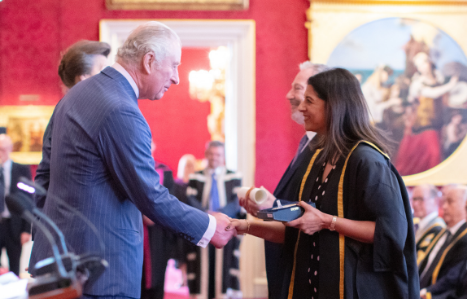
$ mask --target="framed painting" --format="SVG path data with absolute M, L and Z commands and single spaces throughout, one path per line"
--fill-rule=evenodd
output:
M 106 0 L 106 8 L 112 10 L 243 10 L 248 9 L 249 4 L 249 0 Z
M 6 127 L 6 133 L 11 137 L 13 144 L 13 151 L 10 158 L 17 163 L 26 164 L 39 164 L 42 157 L 42 143 L 45 130 L 52 114 L 55 106 L 36 106 L 31 105 L 27 106 L 4 106 L 0 107 L 0 127 Z
M 467 165 L 467 55 L 467 38 L 462 29 L 467 27 L 467 1 L 338 1 L 327 1 L 315 0 L 308 11 L 309 47 L 309 58 L 316 63 L 324 63 L 332 67 L 340 67 L 348 69 L 360 80 L 363 93 L 367 102 L 373 123 L 388 134 L 394 142 L 390 155 L 393 163 L 409 186 L 427 183 L 442 185 L 450 183 L 467 184 L 467 176 L 460 165 Z

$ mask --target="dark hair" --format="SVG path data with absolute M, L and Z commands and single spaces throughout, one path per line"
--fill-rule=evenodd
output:
M 93 65 L 95 56 L 98 55 L 108 56 L 111 50 L 110 45 L 104 42 L 81 40 L 68 48 L 62 58 L 58 69 L 58 73 L 63 83 L 70 88 L 75 85 L 75 80 L 76 76 L 86 75 L 91 72 Z
M 315 75 L 309 78 L 308 84 L 312 86 L 318 97 L 326 102 L 326 136 L 319 136 L 317 143 L 317 147 L 322 148 L 323 152 L 320 159 L 322 161 L 333 161 L 334 158 L 341 156 L 346 156 L 357 142 L 363 140 L 368 141 L 379 147 L 382 151 L 387 153 L 389 149 L 387 145 L 389 141 L 379 129 L 372 125 L 370 120 L 367 103 L 362 93 L 359 81 L 353 74 L 346 70 L 341 68 L 336 68 Z

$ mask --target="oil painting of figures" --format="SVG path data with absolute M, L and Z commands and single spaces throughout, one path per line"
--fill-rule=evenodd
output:
M 467 58 L 458 44 L 446 33 L 428 23 L 410 19 L 394 18 L 387 18 L 368 23 L 355 29 L 344 38 L 333 51 L 326 64 L 332 67 L 342 67 L 348 69 L 360 80 L 363 93 L 368 104 L 373 122 L 384 131 L 388 132 L 394 142 L 391 158 L 401 175 L 409 175 L 422 172 L 434 167 L 450 156 L 458 147 L 465 138 L 467 131 Z

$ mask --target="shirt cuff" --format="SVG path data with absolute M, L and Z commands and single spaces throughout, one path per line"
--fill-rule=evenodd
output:
M 208 214 L 209 218 L 209 224 L 207 229 L 200 241 L 198 242 L 197 246 L 204 248 L 208 245 L 215 233 L 217 224 L 216 218 L 211 215 Z
M 421 290 L 420 293 L 420 297 L 424 296 L 428 293 L 427 292 L 426 288 L 425 288 Z

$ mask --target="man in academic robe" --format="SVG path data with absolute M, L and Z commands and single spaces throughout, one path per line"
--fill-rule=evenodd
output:
M 414 212 L 414 217 L 419 218 L 419 223 L 415 225 L 415 237 L 417 256 L 420 256 L 427 248 L 431 242 L 444 227 L 446 226 L 443 219 L 438 216 L 438 190 L 432 185 L 426 184 L 417 186 L 413 189 L 412 196 L 412 205 Z
M 256 217 L 258 210 L 270 208 L 274 205 L 274 197 L 293 201 L 298 201 L 300 183 L 314 152 L 309 146 L 315 135 L 315 132 L 307 131 L 303 136 L 296 151 L 295 155 L 278 184 L 273 194 L 265 203 L 258 205 L 254 202 L 250 200 L 246 208 L 249 213 Z M 303 115 L 298 109 L 299 104 L 304 101 L 308 78 L 319 73 L 329 69 L 327 66 L 320 64 L 314 64 L 309 61 L 305 61 L 299 65 L 299 71 L 294 79 L 290 90 L 286 95 L 286 99 L 289 101 L 291 109 L 291 118 L 299 125 L 304 125 L 304 119 Z M 268 295 L 270 299 L 280 298 L 284 272 L 279 262 L 282 250 L 282 245 L 274 243 L 265 240 L 265 249 L 266 272 L 268 283 Z
M 467 259 L 467 234 L 466 213 L 465 205 L 467 197 L 467 187 L 463 186 L 457 186 L 448 190 L 446 197 L 442 205 L 443 213 L 443 218 L 447 226 L 433 241 L 427 249 L 424 257 L 419 264 L 420 283 L 421 291 L 420 295 L 423 297 L 433 289 L 437 287 L 437 282 L 442 280 L 448 274 L 451 269 L 463 261 Z
M 10 137 L 5 134 L 0 134 L 0 252 L 4 247 L 8 256 L 9 264 L 9 270 L 19 276 L 20 268 L 20 261 L 22 245 L 30 240 L 31 228 L 30 224 L 19 216 L 15 214 L 10 213 L 5 203 L 5 196 L 19 192 L 23 192 L 18 189 L 17 184 L 20 177 L 25 177 L 31 179 L 30 167 L 26 165 L 22 165 L 14 162 L 10 159 L 10 155 L 13 149 L 13 143 Z
M 226 295 L 241 297 L 239 281 L 239 256 L 240 236 L 231 240 L 223 249 L 216 249 L 210 245 L 207 249 L 200 249 L 194 246 L 187 247 L 187 276 L 190 293 L 196 298 L 205 299 L 220 298 Z M 246 218 L 241 209 L 236 192 L 241 185 L 241 174 L 225 169 L 225 148 L 223 143 L 218 141 L 212 141 L 207 144 L 205 155 L 209 165 L 203 170 L 190 175 L 187 190 L 187 196 L 188 204 L 203 211 L 221 212 L 232 218 Z
M 432 299 L 467 299 L 467 261 L 462 261 L 450 269 L 448 273 L 440 279 L 438 280 L 436 284 L 429 288 L 431 290 L 426 294 L 430 294 Z M 423 297 L 421 298 L 425 298 L 429 296 Z

